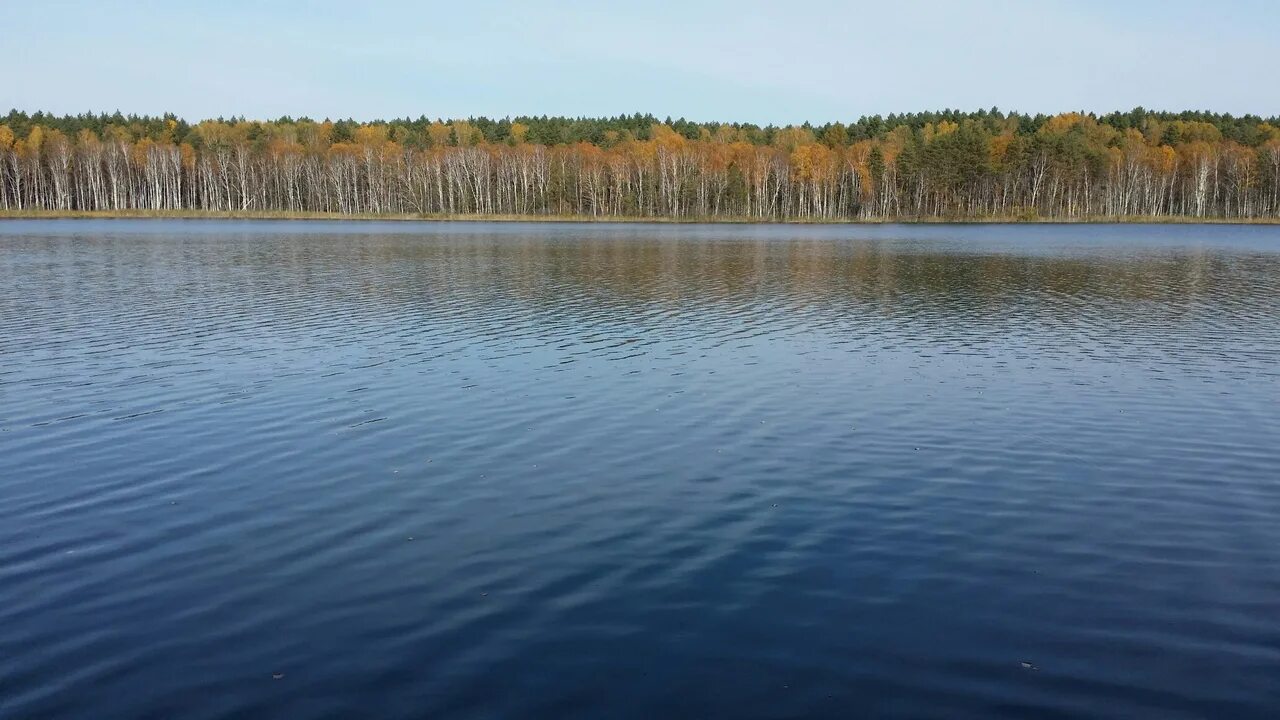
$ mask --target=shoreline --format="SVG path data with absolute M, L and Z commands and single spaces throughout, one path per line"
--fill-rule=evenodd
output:
M 347 221 L 556 223 L 698 224 L 753 225 L 877 225 L 900 224 L 917 225 L 974 224 L 1080 225 L 1093 224 L 1147 224 L 1280 225 L 1280 218 L 1199 218 L 1187 216 L 1103 216 L 1079 218 L 1029 218 L 1009 216 L 962 218 L 909 217 L 864 219 L 852 218 L 830 219 L 765 219 L 746 217 L 593 216 L 575 215 L 400 214 L 346 214 L 318 212 L 161 210 L 90 211 L 68 210 L 0 210 L 0 220 L 47 219 L 181 219 Z

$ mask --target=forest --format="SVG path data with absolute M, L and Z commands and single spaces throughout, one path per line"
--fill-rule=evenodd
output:
M 1066 113 L 1050 116 L 1007 113 L 994 109 L 974 112 L 948 111 L 865 117 L 854 122 L 780 127 L 735 123 L 697 123 L 638 114 L 613 118 L 524 117 L 378 121 L 223 118 L 190 123 L 178 117 L 93 114 L 64 116 L 14 111 L 0 118 L 0 212 L 199 212 L 449 216 L 478 215 L 616 217 L 782 221 L 860 220 L 1189 218 L 1243 220 L 1280 218 L 1280 119 L 1199 112 Z

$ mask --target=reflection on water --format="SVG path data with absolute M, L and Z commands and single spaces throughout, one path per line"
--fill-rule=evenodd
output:
M 803 716 L 1017 717 L 1264 716 L 1280 702 L 1280 446 L 1280 229 L 1239 227 L 801 227 L 17 221 L 0 224 L 0 634 L 0 716 L 760 717 Z

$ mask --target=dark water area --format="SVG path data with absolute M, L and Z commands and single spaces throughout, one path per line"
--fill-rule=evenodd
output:
M 918 718 L 1271 718 L 1280 706 L 1280 228 L 1211 226 L 695 226 L 184 221 L 0 221 L 0 718 L 709 718 L 905 717 Z

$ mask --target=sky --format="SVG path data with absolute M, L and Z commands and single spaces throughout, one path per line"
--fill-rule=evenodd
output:
M 1280 115 L 1280 3 L 1273 0 L 911 0 L 770 2 L 705 0 L 620 2 L 369 1 L 255 2 L 77 2 L 0 0 L 0 43 L 7 66 L 0 87 L 0 111 L 173 113 L 190 120 L 221 116 L 341 118 L 444 117 L 540 115 L 601 116 L 640 112 L 698 120 L 785 124 L 853 120 L 861 116 L 949 108 L 969 110 L 992 107 L 1027 112 L 1206 109 L 1237 114 Z

